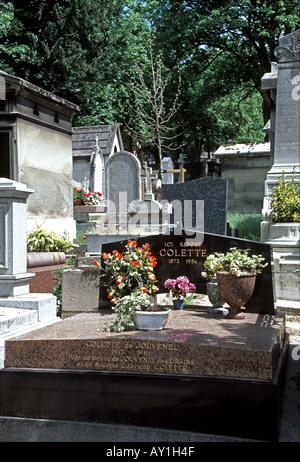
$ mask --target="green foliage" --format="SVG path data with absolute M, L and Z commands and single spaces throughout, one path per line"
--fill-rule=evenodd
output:
M 262 218 L 261 214 L 255 213 L 235 213 L 229 212 L 227 215 L 227 219 L 230 227 L 238 230 L 238 237 L 240 238 L 257 241 L 260 241 L 260 226 Z
M 192 146 L 211 151 L 231 138 L 238 142 L 262 141 L 264 134 L 262 128 L 269 117 L 269 102 L 266 95 L 261 93 L 261 76 L 269 71 L 274 49 L 278 44 L 279 37 L 300 27 L 300 5 L 298 0 L 274 0 L 213 2 L 209 0 L 96 0 L 2 0 L 0 7 L 0 64 L 2 69 L 27 80 L 81 106 L 81 112 L 74 117 L 73 126 L 120 123 L 126 149 L 133 151 L 136 141 L 135 133 L 140 132 L 139 121 L 131 114 L 134 102 L 130 84 L 132 75 L 137 67 L 141 68 L 149 64 L 147 39 L 154 32 L 153 49 L 155 56 L 162 50 L 161 64 L 168 81 L 164 99 L 165 109 L 171 108 L 178 85 L 178 70 L 181 76 L 181 93 L 178 100 L 180 106 L 172 121 L 171 127 L 179 127 L 171 149 L 185 146 L 182 150 L 188 155 Z M 157 151 L 156 140 L 143 141 L 142 152 L 148 147 L 155 155 Z
M 64 237 L 59 236 L 53 231 L 49 232 L 40 228 L 36 228 L 27 234 L 27 252 L 67 252 L 73 247 L 73 243 Z
M 224 271 L 228 271 L 238 277 L 241 277 L 248 274 L 260 274 L 264 268 L 269 264 L 267 263 L 263 263 L 265 259 L 262 255 L 249 255 L 250 249 L 239 249 L 235 247 L 229 250 L 226 254 L 217 252 L 208 256 L 204 264 L 205 272 L 202 272 L 202 277 L 214 277 L 217 272 Z
M 62 276 L 64 269 L 65 268 L 57 268 L 59 269 L 55 270 L 56 275 L 52 280 L 56 282 L 56 283 L 55 287 L 49 291 L 56 297 L 57 313 L 58 316 L 61 316 L 62 304 Z
M 271 202 L 271 206 L 273 213 L 273 222 L 276 223 L 300 222 L 300 182 L 295 180 L 295 175 L 293 174 L 291 181 L 286 180 L 284 171 L 279 179 L 278 184 L 274 189 L 272 196 Z
M 108 331 L 121 332 L 129 328 L 132 324 L 134 320 L 135 314 L 137 310 L 141 310 L 149 306 L 150 306 L 151 302 L 149 298 L 149 295 L 145 293 L 140 293 L 137 289 L 129 295 L 127 295 L 119 299 L 116 304 L 113 308 L 116 314 L 114 321 L 106 324 L 106 330 Z

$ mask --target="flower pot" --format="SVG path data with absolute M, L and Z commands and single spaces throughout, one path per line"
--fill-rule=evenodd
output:
M 160 310 L 162 311 L 137 311 L 135 314 L 134 323 L 135 327 L 139 330 L 162 330 L 165 326 L 168 320 L 168 316 L 171 311 L 170 309 Z
M 244 319 L 244 315 L 238 311 L 250 300 L 254 289 L 256 278 L 256 274 L 251 274 L 244 276 L 238 277 L 228 272 L 219 272 L 216 274 L 218 286 L 220 294 L 223 299 L 229 306 L 229 311 L 226 318 L 235 319 Z
M 173 300 L 174 311 L 175 310 L 183 310 L 184 301 L 180 299 L 177 299 Z
M 74 199 L 73 201 L 73 205 L 76 206 L 81 205 L 83 204 L 83 200 L 81 199 Z
M 207 295 L 211 304 L 212 304 L 213 308 L 219 308 L 223 307 L 224 303 L 224 301 L 221 296 L 219 290 L 217 280 L 216 278 L 211 278 L 207 283 Z

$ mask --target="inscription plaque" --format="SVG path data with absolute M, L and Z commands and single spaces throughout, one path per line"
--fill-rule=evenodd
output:
M 209 376 L 247 378 L 271 381 L 281 347 L 279 343 L 283 340 L 284 320 L 283 315 L 271 316 L 263 316 L 252 313 L 246 315 L 245 322 L 233 323 L 225 319 L 217 319 L 203 310 L 195 308 L 195 310 L 171 311 L 166 327 L 161 331 L 138 331 L 133 329 L 120 333 L 108 333 L 104 331 L 105 322 L 111 321 L 113 314 L 86 313 L 78 315 L 47 327 L 6 341 L 6 351 L 5 368 L 33 368 L 129 372 L 134 373 L 193 376 Z

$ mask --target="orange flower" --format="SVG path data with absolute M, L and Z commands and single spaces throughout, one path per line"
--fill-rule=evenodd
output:
M 113 292 L 110 292 L 107 297 L 110 299 L 113 297 Z
M 135 262 L 134 260 L 130 260 L 129 264 L 130 262 L 130 266 L 132 266 L 136 263 Z
M 144 245 L 144 249 L 147 250 L 149 249 L 149 243 L 145 243 Z
M 108 255 L 106 253 L 102 253 L 102 258 L 106 259 L 107 257 L 108 259 Z
M 136 261 L 135 264 L 135 266 L 139 267 L 140 266 L 140 262 L 138 261 Z
M 137 246 L 137 242 L 130 240 L 128 240 L 127 243 L 129 247 L 136 247 Z
M 142 287 L 141 289 L 140 287 L 140 292 L 147 293 L 147 288 Z
M 153 281 L 157 279 L 155 275 L 152 273 L 150 274 L 149 275 L 149 279 L 153 280 Z
M 117 250 L 113 250 L 113 252 L 112 252 L 114 257 L 116 257 L 118 255 L 118 251 Z
M 151 257 L 151 253 L 150 252 L 146 252 L 146 257 L 149 258 Z
M 158 264 L 157 263 L 156 261 L 149 261 L 148 264 L 149 266 L 154 267 Z
M 99 264 L 97 260 L 94 260 L 93 263 L 94 265 L 98 266 Z
M 123 255 L 121 254 L 120 253 L 118 257 L 120 261 L 121 260 L 123 259 Z

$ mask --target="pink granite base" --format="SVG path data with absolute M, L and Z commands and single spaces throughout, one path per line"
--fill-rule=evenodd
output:
M 85 313 L 77 315 L 36 331 L 6 341 L 5 345 L 6 351 L 5 368 L 27 368 L 113 371 L 140 373 L 184 375 L 246 379 L 272 381 L 285 335 L 285 316 L 280 313 L 274 316 L 246 313 L 244 320 L 231 320 L 210 314 L 203 310 L 197 308 L 188 310 L 171 312 L 165 329 L 161 331 L 142 331 L 132 330 L 121 333 L 108 333 L 104 331 L 104 323 L 112 319 L 112 314 Z
M 52 279 L 57 276 L 56 271 L 61 268 L 66 268 L 68 267 L 64 264 L 60 265 L 55 265 L 30 268 L 27 269 L 27 272 L 36 274 L 30 283 L 30 293 L 49 293 L 58 283 Z

